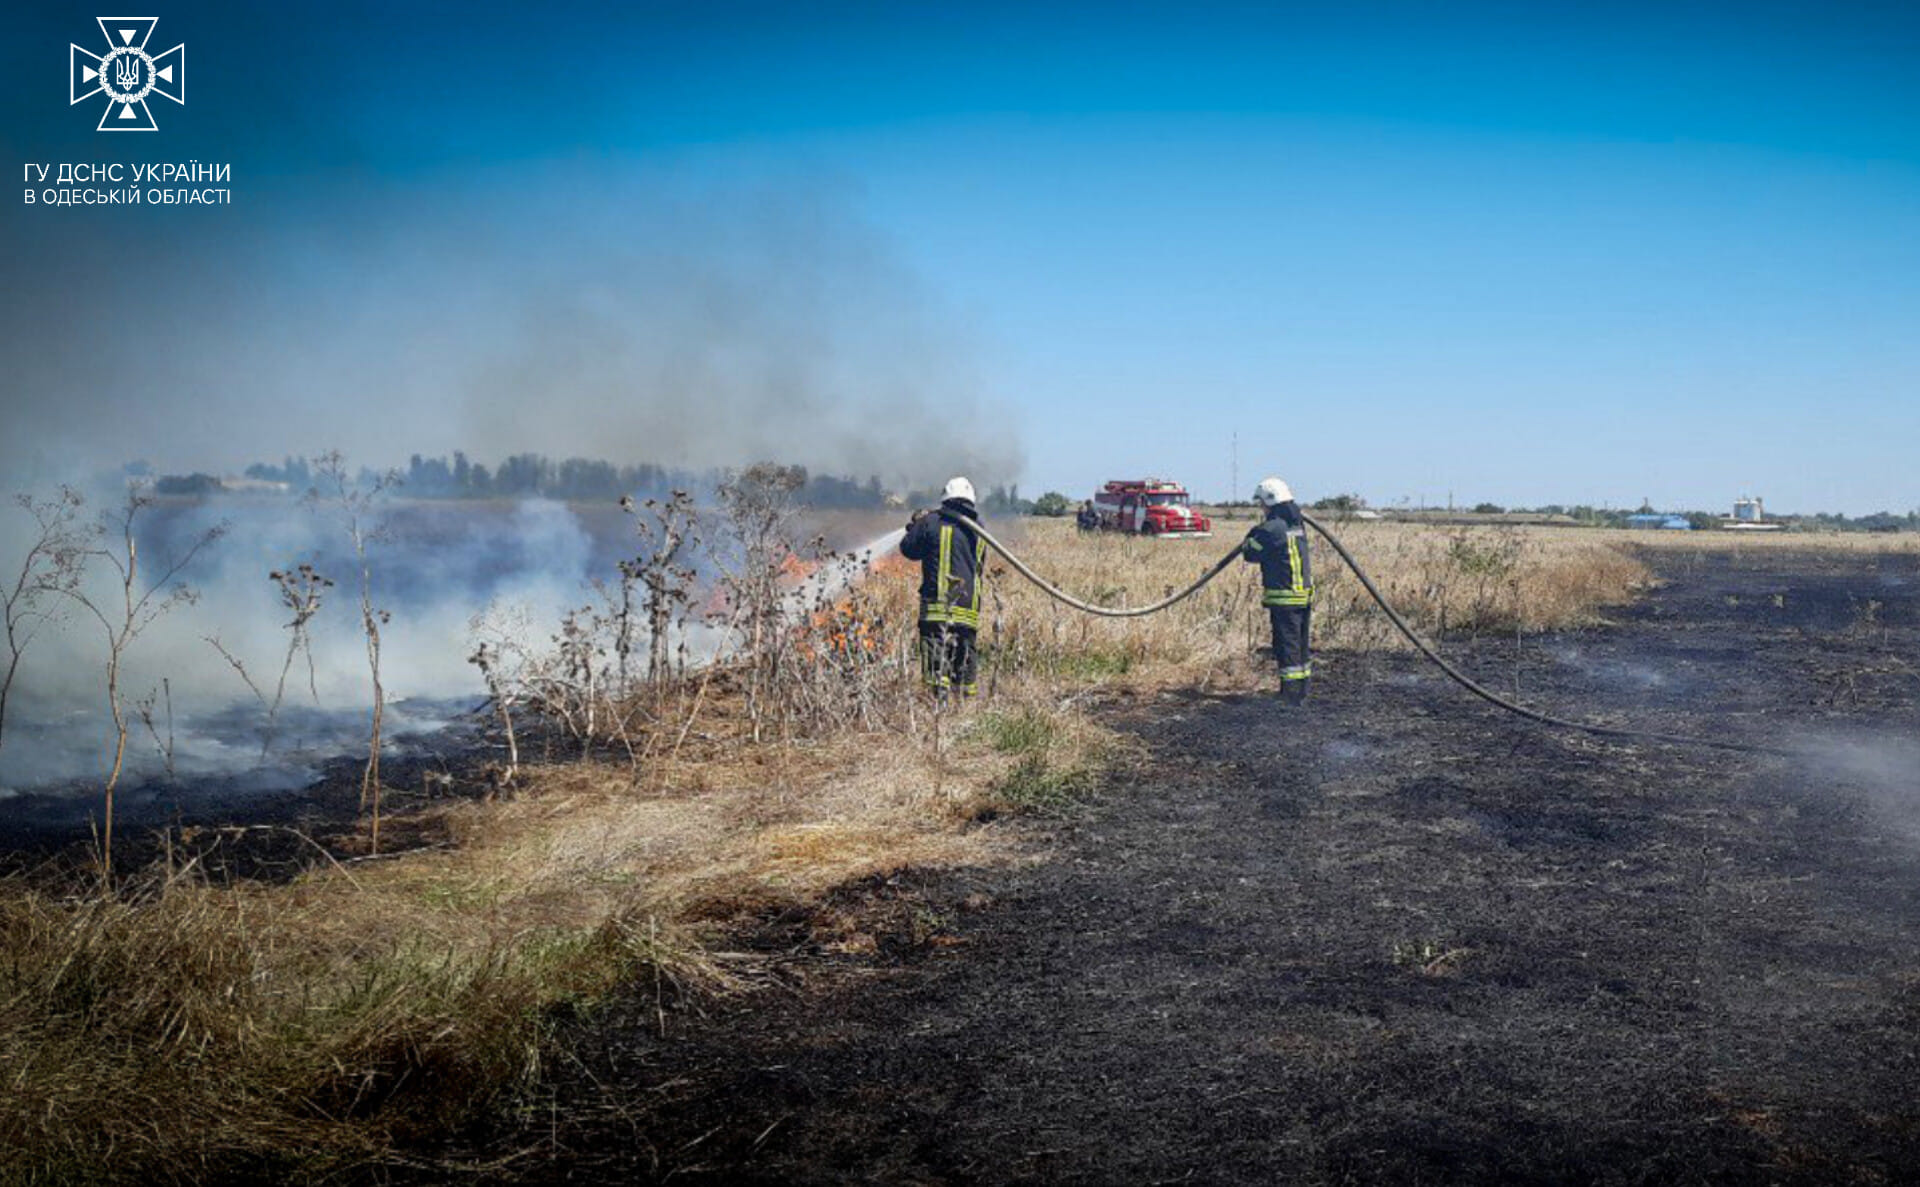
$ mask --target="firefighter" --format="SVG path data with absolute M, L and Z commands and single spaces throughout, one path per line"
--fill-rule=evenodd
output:
M 1297 706 L 1306 700 L 1311 676 L 1309 630 L 1312 595 L 1311 570 L 1305 524 L 1289 486 L 1276 476 L 1262 479 L 1254 491 L 1253 500 L 1266 508 L 1265 520 L 1250 531 L 1242 545 L 1243 560 L 1260 565 L 1263 584 L 1263 605 L 1267 608 L 1272 631 L 1273 653 L 1279 667 L 1282 700 Z
M 937 698 L 974 695 L 977 684 L 976 641 L 988 548 L 983 538 L 968 529 L 966 521 L 978 521 L 974 489 L 967 477 L 953 477 L 944 488 L 941 510 L 952 515 L 918 511 L 910 522 L 899 547 L 903 555 L 921 563 L 919 646 L 924 679 Z

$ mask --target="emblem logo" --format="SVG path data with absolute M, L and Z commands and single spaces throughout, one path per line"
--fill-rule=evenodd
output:
M 70 106 L 102 93 L 107 100 L 97 131 L 155 131 L 159 129 L 148 103 L 149 96 L 159 95 L 184 106 L 184 42 L 159 55 L 150 55 L 146 48 L 159 18 L 152 17 L 98 17 L 98 22 L 109 46 L 104 56 L 70 43 Z

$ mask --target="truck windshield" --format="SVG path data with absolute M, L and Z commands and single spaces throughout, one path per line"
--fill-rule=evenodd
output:
M 1183 491 L 1178 493 L 1165 493 L 1151 494 L 1147 496 L 1148 504 L 1154 506 L 1183 506 L 1186 502 L 1186 496 Z

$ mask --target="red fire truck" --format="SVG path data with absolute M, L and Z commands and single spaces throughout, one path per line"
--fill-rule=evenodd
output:
M 1093 499 L 1093 507 L 1100 529 L 1169 537 L 1204 537 L 1212 535 L 1210 519 L 1191 509 L 1189 493 L 1178 484 L 1167 480 L 1150 478 L 1141 480 L 1109 480 Z

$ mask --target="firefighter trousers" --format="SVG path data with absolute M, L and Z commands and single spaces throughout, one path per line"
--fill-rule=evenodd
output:
M 923 677 L 928 686 L 938 692 L 957 692 L 964 696 L 974 695 L 977 687 L 976 628 L 951 623 L 922 621 L 919 625 L 919 646 Z
M 1268 610 L 1272 629 L 1273 653 L 1278 665 L 1283 696 L 1290 702 L 1297 703 L 1306 699 L 1312 671 L 1309 641 L 1310 619 L 1310 606 L 1269 606 Z

